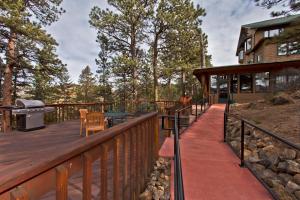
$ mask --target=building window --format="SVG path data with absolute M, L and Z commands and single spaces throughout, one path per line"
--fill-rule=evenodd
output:
M 231 93 L 237 93 L 238 89 L 238 76 L 236 75 L 232 75 L 231 79 L 230 88 Z
M 239 53 L 239 60 L 243 60 L 244 58 L 244 51 L 242 49 Z
M 290 55 L 299 54 L 300 54 L 300 49 L 297 41 L 293 42 L 288 43 L 288 51 Z
M 251 50 L 252 46 L 252 39 L 250 38 L 248 38 L 245 43 L 245 51 L 247 51 Z
M 210 75 L 210 93 L 212 94 L 216 94 L 217 92 L 217 76 L 216 75 L 212 75 L 211 77 Z
M 256 55 L 256 62 L 258 63 L 262 62 L 262 56 L 260 55 Z
M 283 55 L 287 55 L 287 51 L 288 53 L 287 48 L 287 44 L 285 43 L 283 44 L 279 44 L 278 47 L 278 54 L 279 56 Z
M 291 55 L 300 54 L 300 47 L 298 43 L 299 42 L 293 41 L 295 42 L 291 42 L 280 44 L 278 46 L 278 53 L 279 57 L 281 55 Z
M 287 81 L 287 76 L 285 75 L 277 75 L 275 81 L 276 90 L 282 90 L 286 87 Z
M 277 36 L 282 32 L 283 32 L 284 29 L 275 29 L 271 30 L 268 30 L 264 32 L 264 36 L 265 38 L 269 38 Z
M 268 91 L 269 87 L 269 72 L 264 72 L 266 73 L 259 73 L 255 74 L 255 91 L 258 92 L 264 92 Z
M 240 75 L 240 92 L 243 93 L 251 93 L 252 91 L 252 75 L 250 74 L 242 74 L 244 75 Z

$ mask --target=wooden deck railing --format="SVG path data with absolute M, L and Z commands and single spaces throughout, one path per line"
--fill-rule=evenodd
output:
M 90 111 L 95 111 L 102 112 L 112 110 L 114 109 L 114 103 L 112 102 L 103 102 L 99 103 L 72 103 L 52 104 L 46 104 L 46 106 L 52 107 L 56 108 L 54 112 L 46 113 L 45 116 L 45 122 L 48 123 L 58 123 L 69 120 L 79 119 L 80 115 L 79 113 L 79 109 L 87 109 Z
M 0 200 L 15 200 L 19 199 L 26 200 L 31 200 L 40 199 L 46 194 L 53 193 L 52 199 L 67 200 L 70 185 L 69 180 L 75 173 L 82 172 L 82 176 L 78 177 L 82 182 L 82 199 L 87 200 L 92 199 L 92 194 L 97 193 L 95 198 L 103 200 L 112 199 L 138 199 L 138 195 L 144 189 L 146 180 L 157 157 L 158 153 L 158 117 L 157 113 L 150 113 L 123 124 L 119 125 L 87 138 L 83 138 L 76 141 L 65 146 L 58 155 L 52 155 L 42 158 L 43 162 L 39 165 L 32 165 L 32 167 L 17 170 L 14 177 L 1 177 L 0 182 Z M 92 187 L 94 177 L 100 179 L 99 188 Z M 108 167 L 112 164 L 112 175 L 108 173 Z M 93 167 L 96 162 L 99 162 L 99 167 Z M 112 181 L 112 187 L 108 186 Z

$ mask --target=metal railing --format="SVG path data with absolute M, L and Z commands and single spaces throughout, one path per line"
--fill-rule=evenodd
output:
M 199 104 L 195 103 L 182 108 L 176 109 L 174 115 L 164 115 L 160 116 L 162 120 L 162 122 L 161 126 L 162 130 L 172 130 L 174 134 L 174 199 L 177 200 L 184 200 L 185 198 L 184 193 L 184 189 L 182 173 L 181 157 L 180 150 L 180 144 L 179 142 L 181 130 L 184 127 L 188 127 L 197 120 L 198 116 L 202 114 L 209 108 L 209 104 L 205 101 L 201 101 L 201 103 Z M 184 114 L 193 115 L 193 109 L 195 105 L 195 118 L 190 124 L 190 120 L 186 125 L 181 122 L 183 120 L 189 119 L 189 117 L 183 116 Z M 165 119 L 165 117 L 169 121 L 173 120 L 174 122 L 172 128 L 166 128 L 164 123 Z M 200 104 L 200 109 L 199 111 L 198 107 Z
M 300 146 L 293 143 L 270 131 L 264 128 L 258 126 L 242 117 L 232 114 L 229 112 L 230 106 L 230 102 L 228 101 L 225 108 L 224 117 L 224 142 L 227 142 L 226 137 L 227 139 L 227 136 L 226 131 L 227 133 L 228 118 L 231 117 L 239 121 L 240 121 L 240 155 L 229 145 L 234 151 L 240 159 L 240 166 L 248 168 L 251 172 L 263 185 L 269 192 L 272 196 L 275 199 L 279 199 L 278 195 L 273 192 L 273 191 L 254 170 L 252 170 L 250 166 L 245 161 L 244 152 L 245 154 L 245 127 L 254 128 L 269 136 L 277 141 L 278 141 L 289 147 L 294 149 L 298 151 L 300 151 Z

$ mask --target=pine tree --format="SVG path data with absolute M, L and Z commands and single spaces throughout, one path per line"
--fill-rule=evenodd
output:
M 104 101 L 111 101 L 112 99 L 112 87 L 110 84 L 109 79 L 112 71 L 112 67 L 110 65 L 111 63 L 109 50 L 108 43 L 108 39 L 104 36 L 106 35 L 99 35 L 97 41 L 98 42 L 100 47 L 100 51 L 96 60 L 96 64 L 98 65 L 98 68 L 96 72 L 98 75 L 98 80 L 99 85 L 97 87 L 97 95 L 102 97 Z
M 171 76 L 178 77 L 178 83 L 181 88 L 181 95 L 186 95 L 186 89 L 187 81 L 186 77 L 192 76 L 193 69 L 200 67 L 204 61 L 201 55 L 203 50 L 206 52 L 207 39 L 205 34 L 201 31 L 201 17 L 205 16 L 205 10 L 199 6 L 195 7 L 191 1 L 172 0 L 171 2 L 172 4 L 170 12 L 174 15 L 172 22 L 173 26 L 167 30 L 164 37 L 164 41 L 162 53 L 162 61 L 165 65 L 164 70 L 166 75 L 170 77 Z M 172 80 L 168 80 L 169 84 Z M 173 75 L 169 74 L 173 72 Z
M 260 6 L 268 9 L 272 9 L 276 7 L 276 11 L 275 10 L 270 13 L 274 17 L 283 16 L 287 16 L 295 14 L 299 14 L 300 8 L 300 2 L 297 0 L 253 0 L 256 2 L 257 6 Z M 297 43 L 292 47 L 296 50 L 300 50 L 300 22 L 299 18 L 294 22 L 293 22 L 291 27 L 289 30 L 285 30 L 278 36 L 274 38 L 272 42 L 274 43 L 278 43 L 278 42 L 282 43 L 292 41 Z M 277 11 L 277 9 L 281 7 L 283 9 L 279 11 Z
M 27 66 L 31 70 L 35 71 L 35 64 L 43 68 L 43 73 L 54 71 L 58 63 L 60 67 L 61 63 L 55 54 L 55 50 L 54 46 L 58 43 L 42 28 L 58 20 L 58 16 L 65 11 L 60 6 L 62 0 L 43 0 L 39 1 L 31 0 L 6 0 L 4 1 L 0 1 L 0 21 L 1 25 L 0 32 L 1 49 L 5 52 L 6 58 L 6 65 L 4 73 L 3 97 L 3 105 L 12 105 L 12 91 L 13 73 L 18 63 L 27 64 L 18 66 Z
M 144 32 L 147 20 L 153 10 L 154 0 L 109 0 L 108 4 L 114 9 L 110 10 L 108 9 L 104 10 L 98 7 L 94 7 L 91 11 L 90 16 L 90 24 L 98 31 L 98 35 L 102 35 L 107 38 L 109 50 L 113 54 L 112 62 L 120 62 L 115 65 L 114 68 L 115 75 L 120 75 L 119 78 L 123 80 L 122 84 L 128 83 L 126 90 L 128 94 L 124 94 L 123 97 L 131 96 L 134 101 L 137 101 L 138 95 L 137 89 L 138 85 L 138 73 L 140 58 L 138 55 L 146 36 Z M 116 69 L 116 67 L 120 67 L 123 69 Z
M 77 98 L 78 100 L 86 103 L 95 101 L 96 97 L 95 90 L 95 79 L 93 74 L 89 66 L 86 66 L 82 71 L 79 77 L 79 85 L 77 93 Z

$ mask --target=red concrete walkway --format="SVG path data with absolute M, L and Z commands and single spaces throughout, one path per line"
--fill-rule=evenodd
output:
M 185 195 L 185 200 L 259 200 L 272 199 L 270 195 L 267 191 L 251 173 L 248 169 L 239 167 L 239 159 L 223 141 L 223 116 L 225 105 L 214 105 L 204 114 L 189 128 L 181 136 L 180 142 L 183 176 Z M 169 156 L 173 154 L 173 144 L 172 139 L 167 139 L 159 152 L 161 156 Z M 174 184 L 172 180 L 171 185 L 171 192 L 173 195 L 173 188 Z

